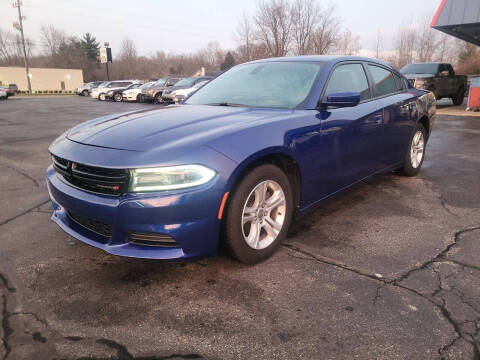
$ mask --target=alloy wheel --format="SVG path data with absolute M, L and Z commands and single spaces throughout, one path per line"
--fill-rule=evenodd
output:
M 286 214 L 286 199 L 285 194 L 281 186 L 276 182 L 272 180 L 266 180 L 257 185 L 250 193 L 244 205 L 241 222 L 244 241 L 252 248 L 258 250 L 264 249 L 273 243 L 278 236 L 284 225 Z
M 417 131 L 414 136 L 412 140 L 410 152 L 411 164 L 414 169 L 418 168 L 421 163 L 423 159 L 424 153 L 424 144 L 425 146 L 424 136 L 422 131 Z

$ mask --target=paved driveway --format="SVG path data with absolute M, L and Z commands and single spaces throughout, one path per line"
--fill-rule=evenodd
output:
M 0 105 L 0 359 L 353 359 L 480 359 L 480 118 L 439 116 L 430 141 L 423 170 L 418 178 L 403 178 L 391 173 L 371 180 L 328 202 L 306 217 L 294 222 L 287 241 L 271 259 L 255 266 L 242 265 L 222 256 L 191 262 L 170 263 L 114 257 L 71 239 L 50 221 L 51 210 L 43 174 L 50 161 L 47 148 L 57 135 L 77 123 L 97 116 L 155 105 L 105 103 L 79 97 L 12 98 Z

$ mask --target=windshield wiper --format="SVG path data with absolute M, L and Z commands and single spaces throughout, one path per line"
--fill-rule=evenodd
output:
M 235 107 L 245 107 L 248 105 L 235 103 L 225 102 L 220 102 L 218 103 L 210 103 L 206 105 L 218 106 Z

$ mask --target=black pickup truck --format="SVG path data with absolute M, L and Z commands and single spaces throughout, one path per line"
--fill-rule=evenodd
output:
M 461 105 L 463 101 L 468 88 L 467 85 L 467 76 L 456 75 L 451 65 L 447 63 L 416 63 L 414 64 L 408 64 L 400 70 L 415 88 L 424 89 L 433 92 L 437 100 L 444 98 L 451 98 L 455 106 L 456 105 Z

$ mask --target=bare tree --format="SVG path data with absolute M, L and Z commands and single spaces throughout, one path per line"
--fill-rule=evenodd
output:
M 0 29 L 0 61 L 5 64 L 9 65 L 13 65 L 16 60 L 16 55 L 15 38 L 11 32 Z
M 360 40 L 359 36 L 354 36 L 350 30 L 346 29 L 342 34 L 336 45 L 335 53 L 339 54 L 352 56 L 350 55 L 357 55 L 361 48 Z
M 315 0 L 296 0 L 292 6 L 291 13 L 292 11 L 292 24 L 293 40 L 294 46 L 293 51 L 295 55 L 305 55 L 311 53 L 313 46 L 312 38 L 314 34 L 315 28 L 320 18 L 320 7 L 316 4 Z
M 127 37 L 122 40 L 121 47 L 121 51 L 119 55 L 119 60 L 123 66 L 124 76 L 132 79 L 135 75 L 136 69 L 136 64 L 138 56 L 135 44 L 132 40 Z
M 416 53 L 418 62 L 430 62 L 433 60 L 434 54 L 437 49 L 437 31 L 430 28 L 429 23 L 429 17 L 424 17 L 420 22 L 417 31 L 418 40 L 416 44 L 417 48 Z
M 257 27 L 257 38 L 265 44 L 268 50 L 269 56 L 274 57 L 279 57 L 287 55 L 291 41 L 292 36 L 291 31 L 292 27 L 291 10 L 290 4 L 285 0 L 272 0 L 268 2 L 266 0 L 262 0 L 259 4 L 256 13 L 254 17 L 254 21 Z
M 411 26 L 404 26 L 399 28 L 395 41 L 395 53 L 394 57 L 391 62 L 397 67 L 400 68 L 407 64 L 412 63 L 415 58 L 415 50 L 417 42 L 417 36 L 416 29 Z
M 218 41 L 212 41 L 207 44 L 207 46 L 199 51 L 200 56 L 204 61 L 203 67 L 204 66 L 209 70 L 218 70 L 219 66 L 223 62 L 225 55 L 225 51 L 222 50 Z
M 248 61 L 253 60 L 252 55 L 252 49 L 254 45 L 253 32 L 251 22 L 249 17 L 244 13 L 238 25 L 236 35 L 238 43 L 240 44 L 238 50 L 239 55 L 238 58 L 245 62 Z
M 332 50 L 333 50 L 336 44 L 341 36 L 341 31 L 340 24 L 335 15 L 335 8 L 332 6 L 322 10 L 319 16 L 318 23 L 316 28 L 312 37 L 313 52 L 320 55 L 322 54 L 326 54 Z
M 48 25 L 42 24 L 40 32 L 41 39 L 41 43 L 44 48 L 45 55 L 53 57 L 58 54 L 60 47 L 65 44 L 67 40 L 67 36 L 64 31 L 58 30 L 52 24 Z

